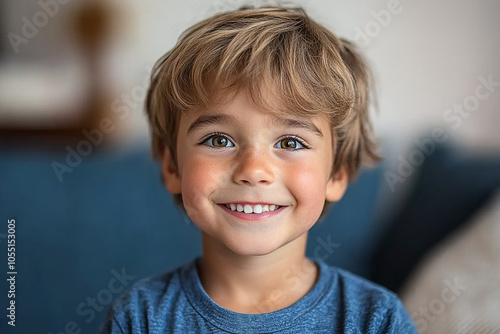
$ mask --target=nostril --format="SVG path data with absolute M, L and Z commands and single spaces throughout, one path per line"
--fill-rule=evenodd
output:
M 267 166 L 251 164 L 243 164 L 236 169 L 233 174 L 233 178 L 234 182 L 241 184 L 247 185 L 268 184 L 273 182 L 274 178 L 274 173 L 272 169 Z
M 251 184 L 255 183 L 248 180 L 244 179 L 239 181 L 242 183 L 248 185 L 253 185 Z M 265 180 L 261 180 L 256 183 L 263 184 L 269 184 L 270 182 L 271 181 L 267 180 L 263 179 Z

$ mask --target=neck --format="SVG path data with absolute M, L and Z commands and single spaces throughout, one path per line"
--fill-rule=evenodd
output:
M 305 257 L 305 252 L 307 240 L 307 233 L 303 235 L 270 254 L 254 256 L 236 254 L 202 232 L 203 246 L 203 256 L 198 264 L 198 271 L 201 283 L 206 292 L 218 305 L 236 312 L 253 314 L 272 312 L 289 306 L 305 296 L 312 288 L 317 280 L 318 270 L 315 264 Z

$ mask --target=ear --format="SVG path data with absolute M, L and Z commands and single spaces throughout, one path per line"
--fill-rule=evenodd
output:
M 326 190 L 326 200 L 330 202 L 336 202 L 340 200 L 343 196 L 347 188 L 348 184 L 348 177 L 347 172 L 345 168 L 341 168 L 337 173 L 328 180 Z
M 165 186 L 171 194 L 181 194 L 181 180 L 179 175 L 178 170 L 171 156 L 170 150 L 167 146 L 163 150 L 163 154 L 161 160 L 162 173 L 163 181 Z

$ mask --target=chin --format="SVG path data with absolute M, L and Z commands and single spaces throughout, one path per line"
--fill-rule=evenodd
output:
M 274 245 L 270 243 L 263 243 L 265 242 L 257 243 L 253 243 L 248 241 L 246 242 L 241 242 L 236 244 L 230 245 L 226 245 L 232 252 L 238 255 L 243 256 L 260 256 L 267 255 L 273 252 L 278 249 L 281 245 Z

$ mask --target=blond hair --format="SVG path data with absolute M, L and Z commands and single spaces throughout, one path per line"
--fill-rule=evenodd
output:
M 152 150 L 155 158 L 160 159 L 165 148 L 169 149 L 175 165 L 177 166 L 176 141 L 180 116 L 183 112 L 205 107 L 214 102 L 214 96 L 240 89 L 246 89 L 257 107 L 270 111 L 302 116 L 326 115 L 330 121 L 334 140 L 334 156 L 333 175 L 343 166 L 351 180 L 355 177 L 361 165 L 378 161 L 375 144 L 372 138 L 372 129 L 368 113 L 370 77 L 367 66 L 350 42 L 337 37 L 327 29 L 314 21 L 300 8 L 290 9 L 271 7 L 254 9 L 246 8 L 213 16 L 191 27 L 182 34 L 174 48 L 161 57 L 154 67 L 146 102 L 146 111 L 152 134 Z M 276 93 L 271 101 L 265 98 L 265 90 L 271 87 Z M 178 195 L 173 197 L 178 204 L 182 204 L 182 197 Z

